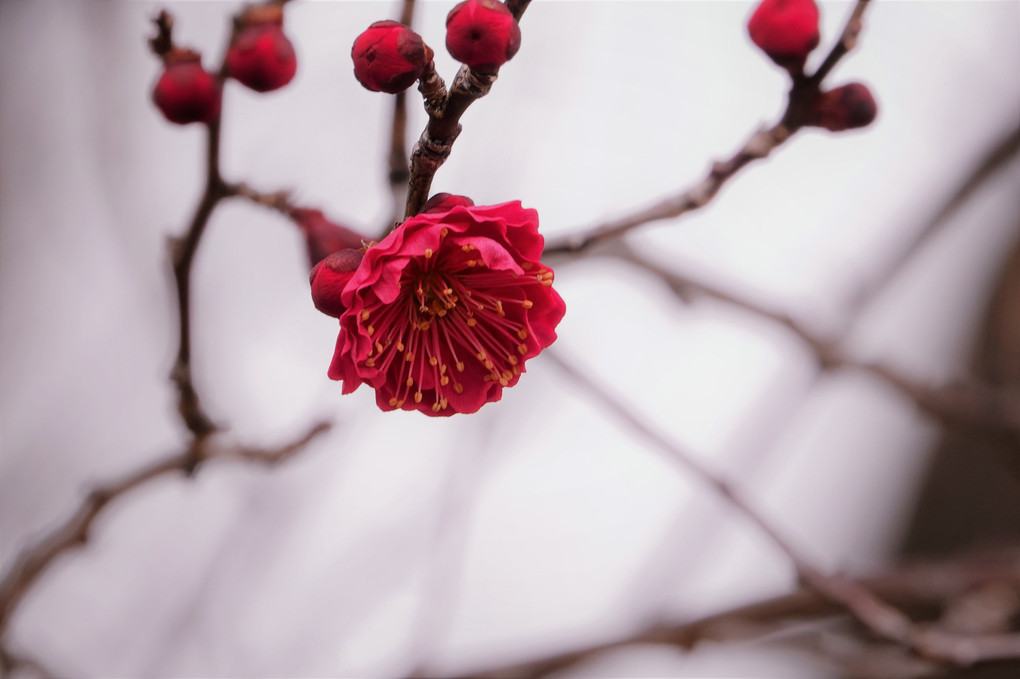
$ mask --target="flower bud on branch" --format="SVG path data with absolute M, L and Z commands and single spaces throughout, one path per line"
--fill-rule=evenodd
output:
M 753 42 L 760 48 L 776 63 L 794 73 L 802 72 L 807 56 L 819 43 L 819 10 L 814 0 L 762 0 L 748 21 L 748 31 Z
M 351 55 L 354 62 L 354 75 L 366 89 L 394 94 L 404 91 L 419 79 L 434 56 L 432 50 L 426 46 L 419 35 L 406 26 L 395 21 L 387 20 L 374 22 L 354 42 Z
M 289 215 L 303 233 L 305 237 L 310 266 L 314 266 L 328 256 L 336 252 L 347 249 L 358 249 L 362 247 L 362 242 L 367 240 L 364 236 L 344 226 L 337 224 L 326 218 L 322 211 L 313 209 L 293 208 L 289 210 Z
M 363 252 L 353 249 L 346 249 L 332 253 L 316 264 L 312 270 L 309 279 L 313 303 L 317 309 L 328 315 L 339 318 L 347 308 L 341 300 L 341 295 L 345 287 L 354 275 L 364 256 Z
M 520 48 L 521 34 L 517 21 L 506 6 L 496 0 L 465 0 L 451 10 L 446 19 L 446 45 L 449 52 L 455 59 L 481 73 L 494 73 L 515 55 Z
M 868 87 L 860 83 L 851 83 L 829 91 L 822 91 L 812 104 L 806 115 L 805 125 L 822 127 L 835 132 L 864 127 L 872 123 L 877 116 L 877 105 Z
M 169 122 L 182 125 L 199 122 L 208 124 L 218 118 L 221 106 L 221 84 L 217 78 L 202 67 L 200 54 L 191 50 L 176 48 L 172 48 L 163 56 L 164 68 L 155 85 L 152 94 L 153 101 Z
M 226 58 L 226 70 L 228 75 L 247 87 L 258 92 L 268 92 L 281 88 L 290 82 L 296 74 L 297 62 L 293 45 L 283 32 L 283 10 L 281 6 L 274 4 L 249 7 L 238 20 L 238 29 L 232 40 Z

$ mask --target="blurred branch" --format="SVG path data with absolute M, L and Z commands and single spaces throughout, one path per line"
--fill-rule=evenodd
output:
M 859 35 L 863 27 L 863 15 L 869 4 L 869 0 L 858 0 L 845 24 L 839 40 L 830 51 L 823 62 L 812 76 L 808 79 L 812 87 L 818 88 L 824 79 L 841 59 L 856 46 Z
M 243 198 L 253 203 L 280 213 L 290 218 L 292 213 L 297 207 L 291 200 L 291 191 L 283 190 L 272 192 L 260 192 L 242 182 L 228 185 L 229 195 Z
M 587 371 L 572 366 L 555 352 L 550 352 L 552 360 L 591 398 L 653 444 L 661 453 L 719 496 L 759 529 L 793 564 L 802 582 L 833 603 L 842 607 L 858 622 L 877 636 L 900 644 L 931 660 L 959 666 L 969 666 L 981 660 L 1020 657 L 1020 635 L 993 635 L 985 637 L 974 637 L 917 626 L 900 610 L 887 604 L 861 584 L 841 576 L 825 574 L 812 565 L 744 496 L 691 453 L 670 441 L 650 426 L 636 413 L 588 377 Z
M 764 600 L 684 622 L 657 622 L 624 636 L 522 662 L 460 675 L 456 679 L 537 678 L 589 661 L 607 652 L 630 646 L 644 644 L 666 644 L 690 651 L 703 641 L 733 641 L 754 638 L 781 631 L 783 625 L 833 617 L 842 613 L 842 608 L 809 586 L 803 586 L 789 594 Z M 896 607 L 919 614 L 950 607 L 956 601 L 977 589 L 992 585 L 1005 586 L 1020 590 L 1020 546 L 999 551 L 967 554 L 947 560 L 907 563 L 881 576 L 855 581 L 856 585 L 873 593 Z
M 979 188 L 992 178 L 1020 153 L 1020 124 L 1004 135 L 994 140 L 986 149 L 972 169 L 930 219 L 902 249 L 886 262 L 872 279 L 861 285 L 848 303 L 848 315 L 853 319 L 881 293 L 909 260 L 944 227 L 950 217 L 968 201 Z
M 684 300 L 693 294 L 709 297 L 771 321 L 786 328 L 812 352 L 823 370 L 854 370 L 870 375 L 914 402 L 923 412 L 945 423 L 964 427 L 993 436 L 1020 450 L 1020 393 L 1015 389 L 971 382 L 962 382 L 936 387 L 921 384 L 888 365 L 858 360 L 846 354 L 839 346 L 839 340 L 817 334 L 785 313 L 661 266 L 636 251 L 623 241 L 615 241 L 602 255 L 620 259 L 644 270 L 661 280 Z
M 210 437 L 197 437 L 181 451 L 150 463 L 107 483 L 95 486 L 86 496 L 79 508 L 63 523 L 22 551 L 0 581 L 0 640 L 2 640 L 13 614 L 28 591 L 51 564 L 63 553 L 87 544 L 95 521 L 115 500 L 163 476 L 179 473 L 193 478 L 204 463 L 214 460 L 239 460 L 273 466 L 290 458 L 332 427 L 329 422 L 320 422 L 311 427 L 305 434 L 288 444 L 275 448 L 265 448 L 221 444 Z
M 410 217 L 418 213 L 428 197 L 435 174 L 449 156 L 454 142 L 461 132 L 460 118 L 471 104 L 488 93 L 497 77 L 497 73 L 479 73 L 465 65 L 460 67 L 448 92 L 435 70 L 434 63 L 430 62 L 420 81 L 419 88 L 425 99 L 425 108 L 430 120 L 411 153 L 409 186 L 404 218 Z M 531 0 L 511 0 L 507 5 L 514 17 L 519 21 Z
M 55 679 L 57 675 L 52 672 L 34 658 L 14 653 L 0 646 L 0 676 L 6 677 L 13 676 L 17 673 L 41 679 Z
M 407 93 L 405 89 L 395 95 L 388 160 L 388 180 L 392 197 L 392 210 L 390 218 L 384 228 L 383 233 L 387 232 L 402 219 L 407 196 L 410 173 L 406 138 L 407 134 Z M 412 27 L 414 18 L 415 0 L 403 0 L 399 21 L 403 25 Z
M 817 96 L 823 79 L 839 60 L 853 48 L 862 26 L 862 18 L 869 0 L 858 0 L 845 26 L 839 41 L 831 50 L 820 68 L 810 77 L 796 79 L 789 93 L 786 108 L 779 121 L 770 127 L 758 129 L 736 153 L 728 159 L 714 163 L 708 175 L 698 183 L 677 195 L 660 200 L 627 216 L 585 229 L 567 237 L 552 241 L 545 247 L 544 256 L 561 256 L 576 255 L 595 245 L 620 236 L 638 227 L 651 222 L 672 219 L 705 206 L 714 198 L 720 189 L 744 167 L 753 161 L 766 158 L 775 149 L 784 143 L 803 126 L 805 110 Z

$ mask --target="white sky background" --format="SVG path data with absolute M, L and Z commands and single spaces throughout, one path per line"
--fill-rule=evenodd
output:
M 243 442 L 284 442 L 322 415 L 337 419 L 336 431 L 280 470 L 210 466 L 193 483 L 167 477 L 106 512 L 88 549 L 60 560 L 25 602 L 12 629 L 15 643 L 70 676 L 341 676 L 395 674 L 434 640 L 444 666 L 462 668 L 624 631 L 655 614 L 694 615 L 781 591 L 792 585 L 792 570 L 766 542 L 569 383 L 550 360 L 534 359 L 521 383 L 476 415 L 433 420 L 416 413 L 379 413 L 367 387 L 346 398 L 326 376 L 337 324 L 311 307 L 302 244 L 294 227 L 270 212 L 235 201 L 217 209 L 193 272 L 196 382 L 209 412 Z M 182 439 L 167 375 L 177 340 L 163 241 L 185 227 L 201 189 L 203 132 L 165 124 L 148 100 L 159 64 L 144 48 L 157 7 L 168 6 L 177 18 L 177 39 L 217 60 L 235 2 L 72 2 L 13 0 L 0 7 L 0 539 L 5 567 L 22 544 L 72 511 L 86 486 L 170 452 Z M 879 121 L 863 133 L 802 132 L 767 161 L 746 169 L 701 213 L 639 230 L 629 241 L 662 262 L 783 308 L 822 328 L 836 328 L 846 299 L 930 214 L 989 142 L 1017 123 L 1020 112 L 1020 4 L 1013 2 L 877 2 L 868 12 L 860 48 L 842 62 L 828 82 L 866 81 L 880 104 Z M 768 324 L 710 302 L 681 306 L 660 283 L 623 265 L 595 261 L 558 267 L 556 285 L 569 307 L 555 347 L 663 431 L 731 474 L 819 565 L 856 572 L 882 562 L 901 527 L 933 428 L 899 397 L 863 378 L 835 377 L 808 393 L 815 368 L 796 341 Z M 536 2 L 522 20 L 522 50 L 463 118 L 464 132 L 433 188 L 471 196 L 479 205 L 517 199 L 538 210 L 546 237 L 564 234 L 688 186 L 782 110 L 785 78 L 745 37 L 750 4 L 737 2 Z M 287 30 L 299 54 L 299 73 L 289 87 L 265 96 L 228 84 L 224 107 L 224 175 L 266 190 L 294 188 L 298 200 L 365 229 L 378 229 L 390 210 L 384 163 L 391 98 L 361 89 L 353 79 L 349 45 L 370 22 L 396 16 L 396 2 L 301 2 L 287 8 Z M 863 357 L 886 359 L 922 380 L 958 376 L 995 267 L 1014 239 L 1020 171 L 1015 162 L 973 200 L 870 313 L 853 344 Z M 785 657 L 744 649 L 685 660 L 672 653 L 632 653 L 605 664 L 607 674 L 818 675 Z M 426 2 L 416 23 L 448 82 L 456 67 L 443 48 L 443 21 L 453 2 Z M 850 4 L 823 4 L 823 49 L 836 38 Z M 425 121 L 417 110 L 410 129 L 415 137 Z

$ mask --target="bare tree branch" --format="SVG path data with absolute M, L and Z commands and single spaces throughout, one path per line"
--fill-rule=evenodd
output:
M 773 322 L 787 329 L 812 352 L 822 370 L 853 370 L 870 375 L 912 401 L 922 411 L 942 422 L 975 430 L 995 437 L 1020 451 L 1020 392 L 1014 388 L 994 386 L 973 382 L 962 382 L 939 386 L 924 385 L 888 365 L 856 359 L 841 349 L 839 339 L 826 337 L 814 332 L 788 314 L 661 266 L 633 249 L 622 240 L 609 245 L 603 255 L 617 258 L 639 267 L 660 279 L 681 297 L 700 295 L 717 300 Z
M 210 437 L 196 438 L 181 451 L 147 464 L 114 480 L 96 486 L 88 493 L 79 508 L 64 522 L 22 551 L 0 581 L 0 641 L 6 631 L 12 616 L 25 595 L 50 565 L 63 553 L 87 544 L 95 520 L 113 501 L 163 476 L 179 473 L 192 478 L 203 463 L 214 460 L 241 460 L 273 466 L 281 463 L 301 450 L 314 439 L 330 429 L 331 423 L 319 422 L 299 438 L 278 448 L 262 448 L 223 444 Z
M 810 563 L 745 497 L 692 454 L 669 440 L 650 426 L 636 413 L 587 376 L 587 372 L 571 365 L 555 352 L 550 352 L 552 360 L 595 401 L 653 444 L 656 449 L 722 498 L 762 532 L 791 561 L 802 581 L 832 602 L 841 606 L 861 624 L 877 636 L 899 643 L 932 660 L 966 667 L 980 660 L 1020 657 L 1020 635 L 993 635 L 979 639 L 917 626 L 901 611 L 887 604 L 857 582 L 843 577 L 824 574 Z
M 640 644 L 666 644 L 689 650 L 705 641 L 732 641 L 754 638 L 781 630 L 783 625 L 830 618 L 842 614 L 842 608 L 809 586 L 802 586 L 792 593 L 741 606 L 694 620 L 657 622 L 618 638 L 595 642 L 573 649 L 518 663 L 494 667 L 463 675 L 456 675 L 456 679 L 537 678 L 586 662 L 612 650 Z M 898 608 L 919 613 L 947 607 L 976 589 L 991 585 L 1020 588 L 1020 546 L 998 551 L 967 554 L 944 560 L 906 563 L 883 575 L 858 581 L 858 585 Z
M 429 120 L 426 128 L 411 152 L 410 176 L 405 218 L 417 214 L 428 198 L 435 174 L 449 156 L 454 142 L 461 132 L 460 118 L 471 104 L 488 93 L 497 77 L 497 73 L 480 73 L 465 65 L 460 68 L 448 93 L 430 61 L 427 72 L 422 76 L 419 87 L 424 97 Z M 531 0 L 514 0 L 506 4 L 515 18 L 519 21 Z
M 862 18 L 870 0 L 858 0 L 845 26 L 840 39 L 830 52 L 820 68 L 813 76 L 795 80 L 788 96 L 787 106 L 778 123 L 756 131 L 735 154 L 725 160 L 715 162 L 707 176 L 698 183 L 676 195 L 665 198 L 624 217 L 578 231 L 574 234 L 548 243 L 544 254 L 548 257 L 576 255 L 596 245 L 620 236 L 638 227 L 651 222 L 672 219 L 705 206 L 716 196 L 720 189 L 742 169 L 753 161 L 766 158 L 775 149 L 784 143 L 803 126 L 805 111 L 818 95 L 821 82 L 835 64 L 853 48 L 862 27 Z

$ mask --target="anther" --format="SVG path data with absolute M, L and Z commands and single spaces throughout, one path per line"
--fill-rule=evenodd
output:
M 529 334 L 527 330 L 527 329 L 522 328 L 516 332 L 517 335 L 519 339 L 523 340 L 528 338 Z
M 438 360 L 435 356 L 431 356 L 433 357 L 430 357 L 429 362 L 430 366 L 434 366 L 438 365 Z
M 415 403 L 419 403 L 422 401 L 423 395 L 421 391 L 417 391 L 414 395 L 414 399 Z
M 363 310 L 360 316 L 361 320 L 364 321 L 368 320 L 370 316 L 370 312 L 368 309 L 364 310 Z
M 525 299 L 522 303 L 522 306 L 526 309 L 531 309 L 533 306 L 533 301 Z
M 454 391 L 458 394 L 462 394 L 464 390 L 464 388 L 462 384 L 458 382 L 455 382 L 453 386 Z
M 431 258 L 433 254 L 433 250 L 430 248 L 426 248 L 424 252 L 424 256 L 427 260 Z
M 413 384 L 413 377 L 409 376 L 406 381 L 405 384 L 408 388 L 412 386 Z

